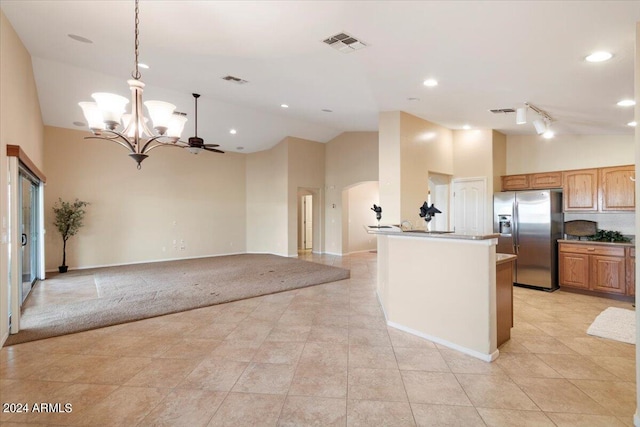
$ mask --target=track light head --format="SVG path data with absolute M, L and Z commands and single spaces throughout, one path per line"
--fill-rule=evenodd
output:
M 527 120 L 526 115 L 527 108 L 525 107 L 520 107 L 522 108 L 517 108 L 516 113 L 516 124 L 526 124 Z
M 537 119 L 533 121 L 533 124 L 538 135 L 540 135 L 546 132 L 547 128 L 546 123 L 541 119 Z

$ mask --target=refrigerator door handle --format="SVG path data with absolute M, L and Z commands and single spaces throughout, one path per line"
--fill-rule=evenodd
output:
M 513 228 L 512 235 L 512 239 L 514 250 L 514 254 L 517 255 L 519 250 L 518 233 L 518 220 L 519 222 L 518 213 L 518 204 L 516 198 L 512 206 L 512 216 L 513 220 L 512 222 Z

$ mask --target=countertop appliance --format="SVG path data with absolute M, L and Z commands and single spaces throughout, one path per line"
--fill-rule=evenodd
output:
M 562 192 L 558 190 L 534 190 L 526 191 L 499 192 L 494 194 L 494 232 L 499 234 L 497 252 L 517 255 L 514 276 L 514 284 L 546 290 L 553 290 L 558 289 L 557 240 L 563 238 Z

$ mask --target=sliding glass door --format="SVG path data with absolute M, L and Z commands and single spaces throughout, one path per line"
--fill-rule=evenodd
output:
M 25 171 L 21 169 L 19 175 L 19 206 L 21 211 L 19 217 L 19 227 L 21 248 L 19 252 L 22 275 L 22 282 L 20 297 L 20 303 L 24 302 L 37 278 L 39 269 L 39 261 L 38 250 L 40 246 L 39 218 L 38 217 L 40 211 L 39 206 L 40 201 L 39 192 L 40 186 L 38 180 Z

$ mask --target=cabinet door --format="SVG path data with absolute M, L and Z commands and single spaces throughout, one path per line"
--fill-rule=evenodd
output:
M 562 187 L 562 172 L 549 172 L 547 173 L 538 173 L 530 175 L 530 187 L 533 189 L 541 189 L 558 188 Z
M 502 191 L 522 190 L 530 188 L 529 183 L 529 175 L 524 174 L 522 175 L 508 175 L 502 177 Z
M 563 252 L 559 255 L 559 276 L 560 286 L 564 286 L 585 289 L 589 289 L 589 255 Z
M 626 295 L 635 295 L 635 248 L 627 248 L 626 261 Z
M 563 197 L 564 211 L 597 211 L 598 207 L 598 173 L 598 169 L 586 169 L 582 170 L 567 171 L 563 172 Z
M 625 166 L 605 168 L 600 168 L 600 209 L 603 211 L 631 211 L 635 210 L 635 183 L 631 180 L 635 178 L 635 166 Z
M 591 269 L 590 276 L 590 289 L 597 291 L 621 294 L 625 294 L 625 262 L 623 257 L 613 257 L 594 255 L 590 255 L 590 262 Z

